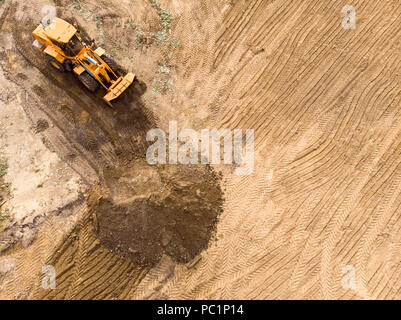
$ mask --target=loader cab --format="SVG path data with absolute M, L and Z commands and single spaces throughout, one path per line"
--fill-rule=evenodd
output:
M 68 43 L 68 47 L 72 50 L 75 55 L 78 55 L 83 48 L 85 47 L 82 41 L 82 40 L 77 33 L 70 39 L 70 40 Z
M 67 22 L 59 18 L 54 18 L 51 23 L 47 26 L 39 25 L 33 34 L 36 38 L 44 38 L 48 43 L 58 47 L 63 51 L 66 56 L 73 57 L 78 55 L 85 45 L 79 35 L 78 31 L 74 26 Z
M 59 44 L 60 48 L 64 51 L 67 56 L 74 57 L 76 56 L 84 49 L 85 45 L 79 35 L 76 32 L 67 43 L 63 43 Z
M 42 27 L 45 34 L 45 35 L 53 41 L 61 43 L 66 43 L 77 33 L 77 29 L 72 25 L 65 21 L 59 18 L 54 18 L 51 23 L 51 24 L 43 28 L 43 25 Z

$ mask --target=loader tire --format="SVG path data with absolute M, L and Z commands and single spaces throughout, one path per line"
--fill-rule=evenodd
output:
M 56 69 L 61 72 L 64 72 L 65 70 L 65 66 L 54 58 L 55 57 L 47 56 L 47 60 L 48 59 L 50 64 Z
M 73 65 L 71 61 L 72 60 L 67 60 L 64 62 L 65 70 L 70 72 L 73 71 Z
M 79 75 L 78 78 L 85 86 L 89 91 L 94 92 L 98 89 L 99 86 L 96 80 L 86 71 L 85 71 Z
M 114 59 L 108 55 L 107 54 L 103 54 L 101 57 L 102 60 L 111 68 L 113 72 L 117 74 L 118 66 Z

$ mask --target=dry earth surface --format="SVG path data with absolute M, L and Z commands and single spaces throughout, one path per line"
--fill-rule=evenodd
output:
M 1 0 L 0 8 L 0 299 L 274 299 L 306 298 L 311 299 L 401 299 L 401 2 L 397 0 L 292 0 L 157 0 L 39 0 L 23 1 Z M 115 104 L 115 112 L 103 103 L 101 90 L 95 94 L 88 93 L 71 74 L 55 72 L 32 46 L 32 32 L 44 16 L 42 9 L 45 5 L 56 6 L 58 16 L 79 25 L 85 37 L 93 38 L 116 59 L 122 70 L 135 72 L 138 80 Z M 233 165 L 150 166 L 143 160 L 147 148 L 146 131 L 157 126 L 167 131 L 170 120 L 178 121 L 179 128 L 255 129 L 255 165 L 252 175 L 237 176 Z M 355 30 L 343 30 L 341 9 L 348 4 L 356 7 L 357 25 Z M 42 267 L 53 265 L 57 273 L 56 290 L 42 289 Z M 355 267 L 355 289 L 348 289 L 343 286 L 345 266 Z

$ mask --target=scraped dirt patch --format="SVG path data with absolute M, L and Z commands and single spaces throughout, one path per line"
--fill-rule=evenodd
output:
M 161 259 L 163 254 L 171 256 L 173 260 L 183 263 L 188 262 L 207 247 L 222 209 L 222 192 L 219 186 L 219 178 L 211 168 L 203 166 L 168 166 L 156 167 L 147 165 L 143 160 L 135 162 L 131 169 L 122 173 L 115 170 L 109 173 L 109 183 L 110 189 L 95 207 L 98 233 L 102 245 L 135 262 L 139 262 L 143 264 L 155 264 Z

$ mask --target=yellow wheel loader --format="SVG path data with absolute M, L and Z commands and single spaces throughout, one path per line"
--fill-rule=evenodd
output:
M 119 96 L 131 85 L 135 78 L 134 73 L 128 73 L 123 77 L 117 76 L 117 65 L 115 61 L 105 53 L 105 50 L 99 47 L 94 50 L 94 44 L 93 40 L 88 46 L 82 39 L 76 27 L 59 18 L 55 18 L 47 27 L 40 25 L 32 32 L 35 39 L 33 43 L 34 47 L 46 55 L 51 65 L 59 71 L 73 71 L 84 86 L 93 92 L 98 89 L 99 84 L 105 88 L 107 92 L 103 99 L 112 107 L 110 101 L 115 99 Z

